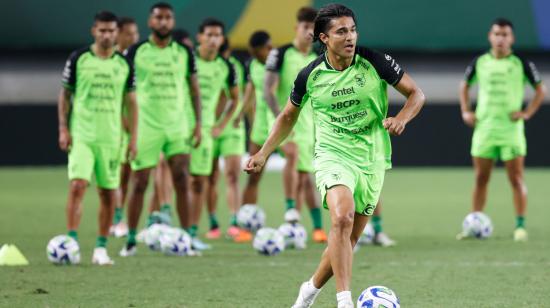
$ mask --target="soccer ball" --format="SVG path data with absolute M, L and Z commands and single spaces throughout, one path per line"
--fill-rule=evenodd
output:
M 375 235 L 375 233 L 373 225 L 371 223 L 367 223 L 358 241 L 358 244 L 363 245 L 369 245 L 373 243 Z
M 165 233 L 171 232 L 172 228 L 166 225 L 162 224 L 152 224 L 152 225 L 148 227 L 146 232 L 144 236 L 144 242 L 151 250 L 158 251 L 160 250 L 160 237 Z
M 80 263 L 80 250 L 77 241 L 70 237 L 66 235 L 58 235 L 50 240 L 47 246 L 47 254 L 48 260 L 55 264 L 76 264 Z
M 249 204 L 246 204 L 241 207 L 237 213 L 237 222 L 240 227 L 247 230 L 254 232 L 262 228 L 265 224 L 265 213 L 262 209 L 257 206 Z
M 400 301 L 395 292 L 388 288 L 383 286 L 372 286 L 363 291 L 357 300 L 356 307 L 375 308 L 400 308 Z
M 297 223 L 283 223 L 277 230 L 283 235 L 285 242 L 285 248 L 291 248 L 302 249 L 306 248 L 307 234 L 306 230 L 301 224 Z
M 175 228 L 174 228 L 160 235 L 159 241 L 160 243 L 160 249 L 164 254 L 169 255 L 183 256 L 188 254 L 192 249 L 192 240 L 188 233 L 183 230 Z
M 271 228 L 261 228 L 256 234 L 253 243 L 253 247 L 261 254 L 268 256 L 272 256 L 278 254 L 285 249 L 285 241 L 283 236 L 280 232 L 275 229 Z
M 484 238 L 488 238 L 492 233 L 493 227 L 492 223 L 490 219 L 485 213 L 481 212 L 472 212 L 466 216 L 464 220 L 462 225 L 463 229 L 463 235 L 470 237 L 480 238 L 480 239 Z

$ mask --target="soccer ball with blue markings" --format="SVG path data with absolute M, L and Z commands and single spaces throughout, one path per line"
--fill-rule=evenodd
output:
M 246 204 L 241 207 L 237 213 L 237 222 L 240 227 L 249 231 L 254 232 L 262 228 L 265 224 L 265 213 L 262 209 L 257 206 L 250 204 Z
M 467 237 L 471 237 L 475 238 L 482 239 L 490 237 L 493 231 L 493 226 L 491 220 L 488 215 L 482 212 L 472 212 L 466 216 L 464 220 L 462 225 L 463 229 L 462 234 Z
M 161 249 L 160 244 L 160 237 L 164 234 L 169 232 L 173 229 L 169 226 L 164 224 L 152 224 L 152 225 L 148 227 L 145 234 L 144 235 L 144 242 L 151 250 L 158 251 Z
M 362 307 L 367 308 L 400 308 L 400 301 L 395 292 L 388 288 L 383 286 L 371 286 L 362 292 L 357 301 L 356 306 L 358 308 Z
M 297 223 L 283 223 L 277 230 L 283 235 L 285 242 L 285 248 L 289 248 L 304 249 L 306 248 L 307 237 L 307 233 L 305 229 L 301 224 Z
M 253 241 L 253 245 L 254 249 L 258 251 L 261 255 L 272 256 L 276 255 L 285 250 L 285 241 L 283 236 L 278 230 L 271 228 L 261 228 L 256 234 Z
M 58 235 L 50 240 L 47 246 L 47 254 L 48 260 L 55 264 L 62 265 L 76 264 L 80 263 L 80 251 L 79 247 L 78 242 L 71 237 L 66 235 Z
M 165 233 L 161 234 L 159 240 L 160 244 L 160 248 L 163 253 L 167 255 L 178 256 L 184 256 L 189 254 L 192 250 L 192 240 L 189 234 L 183 230 L 175 228 L 170 229 L 172 230 L 167 230 Z

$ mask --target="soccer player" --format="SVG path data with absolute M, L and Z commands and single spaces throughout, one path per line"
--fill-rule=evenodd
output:
M 224 41 L 224 24 L 217 19 L 207 18 L 200 24 L 197 39 L 199 43 L 196 60 L 201 94 L 202 110 L 202 126 L 203 138 L 200 146 L 192 150 L 190 171 L 191 175 L 191 197 L 193 210 L 192 221 L 189 232 L 193 239 L 193 247 L 198 250 L 211 248 L 199 239 L 197 231 L 203 204 L 206 200 L 209 183 L 209 177 L 212 173 L 214 157 L 214 139 L 219 137 L 231 119 L 237 106 L 239 98 L 239 90 L 233 65 L 219 54 L 219 50 Z M 228 103 L 227 112 L 223 113 L 220 119 L 216 122 L 216 113 L 222 92 L 225 88 L 229 89 L 230 99 Z
M 516 227 L 513 237 L 515 241 L 526 241 L 528 236 L 525 226 L 525 213 L 527 205 L 527 189 L 523 178 L 524 170 L 524 160 L 526 153 L 526 140 L 524 132 L 524 122 L 532 118 L 540 106 L 546 93 L 546 89 L 534 64 L 516 55 L 511 49 L 514 42 L 513 24 L 508 20 L 499 18 L 492 23 L 488 36 L 491 47 L 489 51 L 477 57 L 466 69 L 465 79 L 460 86 L 460 101 L 463 121 L 469 126 L 474 128 L 471 150 L 476 179 L 472 200 L 472 211 L 483 211 L 486 203 L 487 187 L 494 162 L 499 159 L 504 162 L 513 192 L 513 198 L 516 215 Z M 476 111 L 472 111 L 470 104 L 469 91 L 471 86 L 476 83 L 480 84 Z M 525 83 L 529 83 L 535 90 L 535 95 L 530 104 L 522 110 Z M 463 238 L 465 234 L 458 234 L 457 239 Z
M 188 31 L 184 29 L 180 28 L 175 30 L 174 30 L 172 34 L 173 40 L 187 46 L 190 48 L 194 48 L 194 43 Z
M 318 188 L 321 193 L 323 205 L 330 210 L 331 226 L 327 248 L 316 271 L 310 280 L 302 284 L 298 297 L 293 307 L 310 307 L 321 288 L 334 274 L 336 281 L 338 308 L 354 308 L 350 290 L 352 263 L 352 251 L 378 201 L 386 170 L 391 167 L 391 144 L 389 134 L 401 135 L 407 124 L 420 111 L 425 99 L 422 92 L 392 57 L 368 48 L 356 47 L 357 37 L 355 16 L 351 10 L 341 4 L 331 4 L 321 8 L 315 20 L 314 36 L 326 47 L 326 52 L 309 64 L 298 74 L 290 97 L 284 109 L 278 117 L 268 139 L 259 152 L 249 159 L 245 168 L 246 172 L 257 172 L 263 167 L 268 156 L 291 132 L 305 103 L 311 104 L 315 123 L 315 174 Z M 404 106 L 395 117 L 387 117 L 388 104 L 387 85 L 392 86 L 407 98 Z
M 128 228 L 122 219 L 123 215 L 124 206 L 126 199 L 131 170 L 129 162 L 127 159 L 127 149 L 130 138 L 130 129 L 127 109 L 123 106 L 122 113 L 123 111 L 122 125 L 123 123 L 122 142 L 121 169 L 120 186 L 118 193 L 117 203 L 113 219 L 113 223 L 110 229 L 110 233 L 116 237 L 122 237 L 126 236 L 128 232 Z M 121 17 L 118 21 L 118 33 L 116 46 L 118 51 L 122 54 L 128 48 L 139 41 L 139 33 L 137 25 L 134 19 L 130 17 Z
M 151 169 L 158 165 L 161 152 L 164 153 L 170 167 L 176 195 L 177 212 L 181 226 L 186 229 L 189 225 L 190 217 L 188 172 L 189 168 L 189 155 L 192 146 L 199 146 L 201 137 L 201 121 L 200 92 L 196 75 L 195 60 L 192 51 L 187 47 L 171 40 L 171 32 L 175 24 L 173 8 L 168 3 L 158 2 L 151 7 L 148 24 L 153 33 L 147 39 L 128 48 L 127 57 L 134 67 L 136 79 L 136 92 L 140 115 L 138 129 L 139 137 L 137 141 L 140 149 L 135 159 L 130 162 L 133 172 L 133 185 L 129 201 L 128 221 L 129 229 L 127 243 L 120 252 L 120 256 L 131 256 L 136 254 L 136 231 L 143 205 L 144 194 L 148 185 Z M 191 128 L 185 109 L 192 103 L 196 125 Z
M 107 238 L 117 200 L 117 192 L 120 182 L 120 165 L 122 129 L 122 108 L 123 104 L 128 108 L 130 133 L 128 151 L 130 158 L 136 156 L 136 134 L 137 110 L 134 89 L 134 77 L 131 65 L 115 48 L 115 43 L 118 32 L 117 19 L 113 13 L 104 11 L 96 14 L 91 31 L 94 38 L 93 44 L 72 53 L 66 63 L 63 73 L 63 87 L 58 98 L 59 145 L 61 149 L 68 152 L 68 175 L 70 182 L 67 206 L 66 210 L 68 234 L 76 240 L 82 211 L 82 201 L 93 174 L 95 175 L 100 202 L 99 213 L 99 231 L 91 263 L 101 265 L 111 265 L 115 262 L 108 256 L 106 248 Z
M 315 197 L 315 193 L 310 174 L 313 170 L 313 149 L 314 141 L 313 120 L 310 107 L 306 107 L 302 115 L 299 119 L 295 130 L 281 147 L 286 159 L 286 163 L 283 172 L 283 184 L 286 200 L 286 206 L 285 221 L 298 221 L 300 217 L 299 212 L 295 209 L 297 197 L 304 195 L 307 205 L 309 206 L 314 228 L 312 236 L 315 242 L 325 242 L 327 237 L 322 227 L 322 218 L 320 209 Z M 272 50 L 267 61 L 264 91 L 264 97 L 274 115 L 277 116 L 286 103 L 295 78 L 300 70 L 317 57 L 312 49 L 313 22 L 317 12 L 314 8 L 304 7 L 298 11 L 297 16 L 296 35 L 292 43 L 277 49 Z
M 241 120 L 237 120 L 239 110 L 242 106 L 240 100 L 233 117 L 229 123 L 218 137 L 214 139 L 214 151 L 213 171 L 209 178 L 209 182 L 207 194 L 207 206 L 209 215 L 210 229 L 206 235 L 207 238 L 212 239 L 220 238 L 221 232 L 219 228 L 219 223 L 216 214 L 216 210 L 218 197 L 217 192 L 217 184 L 219 177 L 219 158 L 223 156 L 224 162 L 224 171 L 226 187 L 226 199 L 231 215 L 230 224 L 226 233 L 228 237 L 233 238 L 238 234 L 239 230 L 237 225 L 236 212 L 240 204 L 239 177 L 241 165 L 241 157 L 245 151 L 245 127 Z M 220 55 L 231 63 L 235 71 L 235 75 L 239 90 L 239 98 L 243 97 L 245 83 L 244 68 L 240 61 L 231 55 L 232 50 L 228 39 L 226 36 L 224 42 L 220 48 Z M 226 93 L 228 89 L 222 92 L 221 99 L 226 100 L 227 97 Z M 222 101 L 218 106 L 222 107 L 226 105 Z M 223 113 L 225 110 L 217 110 L 216 113 Z

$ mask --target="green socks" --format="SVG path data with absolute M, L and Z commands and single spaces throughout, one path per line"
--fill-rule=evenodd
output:
M 523 216 L 517 216 L 516 219 L 516 228 L 525 228 L 525 217 Z
M 310 212 L 313 224 L 314 229 L 321 229 L 322 227 L 322 220 L 321 209 L 319 208 L 314 208 L 310 209 Z
M 115 210 L 113 220 L 113 225 L 119 224 L 123 217 L 123 208 L 116 207 Z
M 171 216 L 171 206 L 168 204 L 163 204 L 160 209 L 160 212 L 164 213 L 170 216 Z
M 68 236 L 72 238 L 76 241 L 78 242 L 78 240 L 77 231 L 75 230 L 69 230 L 68 232 Z
M 128 236 L 128 238 L 127 243 L 131 245 L 136 245 L 136 236 L 137 232 L 136 229 L 129 229 Z
M 98 236 L 96 242 L 96 247 L 104 247 L 102 248 L 106 247 L 107 239 L 105 236 Z
M 235 215 L 234 213 L 231 217 L 230 224 L 232 226 L 238 226 L 237 219 L 236 213 Z
M 218 229 L 219 227 L 218 221 L 215 213 L 210 213 L 209 216 L 210 230 Z
M 295 201 L 296 200 L 292 199 L 289 198 L 285 200 L 286 206 L 286 208 L 287 210 L 295 208 Z
M 187 229 L 187 231 L 192 238 L 196 237 L 198 229 L 198 226 L 197 225 L 193 225 Z
M 382 218 L 379 216 L 372 216 L 372 224 L 376 235 L 377 234 L 382 232 Z

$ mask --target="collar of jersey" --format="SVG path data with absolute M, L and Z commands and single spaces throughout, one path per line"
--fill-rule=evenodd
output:
M 109 57 L 105 58 L 100 57 L 95 54 L 92 47 L 95 43 L 93 44 L 91 44 L 88 49 L 89 49 L 89 52 L 95 57 L 99 59 L 100 59 L 104 60 L 113 58 L 117 52 L 116 47 L 116 45 L 114 48 L 112 53 Z
M 346 68 L 342 70 L 338 70 L 333 67 L 332 66 L 329 62 L 328 59 L 327 55 L 327 51 L 325 51 L 324 54 L 323 58 L 326 66 L 329 70 L 332 70 L 342 72 L 353 66 L 355 64 L 355 60 L 357 51 L 355 51 L 352 61 L 349 67 Z
M 148 38 L 148 42 L 153 46 L 157 48 L 161 49 L 163 48 L 161 48 L 156 44 L 152 38 L 152 36 L 151 34 Z M 171 37 L 170 40 L 168 44 L 165 46 L 167 47 L 171 45 L 173 41 Z

